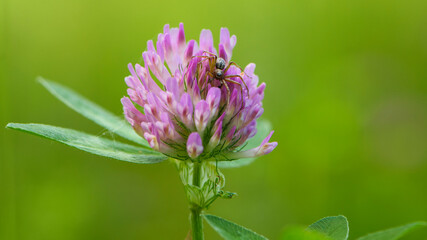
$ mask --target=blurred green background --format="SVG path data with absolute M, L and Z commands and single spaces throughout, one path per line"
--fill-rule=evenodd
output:
M 342 214 L 350 219 L 350 238 L 355 238 L 365 233 L 417 220 L 427 220 L 427 0 L 394 1 L 382 0 L 339 1 L 335 0 L 233 1 L 165 1 L 19 0 L 1 0 L 0 4 L 1 126 L 9 122 L 37 122 L 77 129 L 109 138 L 111 134 L 63 105 L 33 80 L 39 75 L 66 85 L 117 114 L 123 113 L 119 99 L 127 92 L 123 78 L 128 75 L 127 63 L 142 63 L 141 52 L 145 49 L 147 40 L 155 39 L 165 23 L 175 26 L 184 21 L 187 39 L 197 39 L 202 28 L 212 29 L 217 44 L 220 27 L 227 27 L 239 39 L 233 55 L 234 60 L 242 66 L 255 61 L 260 80 L 267 83 L 264 118 L 270 119 L 276 131 L 272 138 L 280 144 L 274 152 L 243 168 L 226 170 L 227 189 L 240 195 L 234 200 L 218 200 L 208 212 L 237 222 L 276 240 L 284 227 L 293 224 L 309 224 L 324 216 Z M 189 229 L 187 202 L 177 172 L 172 164 L 138 165 L 98 157 L 40 138 L 2 128 L 0 151 L 0 239 L 184 239 Z M 427 231 L 421 231 L 405 239 L 426 239 Z M 207 225 L 207 239 L 220 239 Z

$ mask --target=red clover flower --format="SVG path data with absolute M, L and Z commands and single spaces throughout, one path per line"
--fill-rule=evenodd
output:
M 186 41 L 182 22 L 178 28 L 169 28 L 169 24 L 164 26 L 164 31 L 158 35 L 156 44 L 150 39 L 147 44 L 147 50 L 142 53 L 145 66 L 128 64 L 131 76 L 126 77 L 125 81 L 129 88 L 127 92 L 130 97 L 123 97 L 122 101 L 125 117 L 139 135 L 147 140 L 151 148 L 173 158 L 181 160 L 194 159 L 222 161 L 262 156 L 269 153 L 277 146 L 277 142 L 269 142 L 273 131 L 266 137 L 259 147 L 244 151 L 240 151 L 246 141 L 257 133 L 256 121 L 263 113 L 262 102 L 264 95 L 265 83 L 259 84 L 258 76 L 254 74 L 255 64 L 251 63 L 243 70 L 238 65 L 231 62 L 232 51 L 236 43 L 236 35 L 231 36 L 227 28 L 221 28 L 218 50 L 213 46 L 213 38 L 210 30 L 202 30 L 198 45 L 195 40 Z

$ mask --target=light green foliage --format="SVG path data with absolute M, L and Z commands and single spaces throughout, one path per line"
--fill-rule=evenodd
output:
M 316 222 L 312 224 L 308 227 L 308 230 L 310 230 L 322 233 L 329 237 L 330 239 L 335 240 L 346 240 L 348 237 L 349 228 L 347 219 L 343 216 L 339 215 L 341 216 L 335 216 L 327 217 L 323 218 Z
M 267 136 L 272 129 L 272 127 L 270 122 L 266 120 L 258 120 L 257 125 L 257 132 L 255 136 L 249 140 L 247 144 L 243 149 L 244 150 L 242 151 L 251 149 L 257 147 Z M 243 158 L 245 159 L 240 159 L 232 161 L 222 161 L 218 162 L 218 167 L 223 168 L 235 168 L 243 166 L 248 165 L 257 159 L 255 158 Z
M 332 216 L 330 217 L 326 217 L 312 224 L 306 229 L 299 227 L 292 227 L 285 230 L 280 239 L 283 240 L 347 240 L 349 231 L 348 222 L 345 216 Z M 266 239 L 266 238 L 255 233 L 250 230 L 231 222 L 219 217 L 211 215 L 204 215 L 205 218 L 210 225 L 226 240 L 242 239 Z M 359 240 L 396 240 L 415 229 L 422 227 L 427 226 L 427 222 L 415 222 L 409 224 L 369 234 L 363 237 L 356 239 Z
M 118 135 L 129 140 L 142 145 L 149 147 L 149 146 L 145 139 L 137 135 L 129 124 L 123 118 L 116 116 L 95 103 L 87 99 L 79 94 L 68 88 L 59 84 L 45 79 L 41 77 L 38 77 L 38 81 L 52 94 L 66 105 L 87 118 L 93 121 L 101 126 Z
M 81 150 L 98 155 L 112 158 L 124 161 L 136 163 L 157 163 L 165 160 L 168 158 L 163 155 L 153 151 L 119 142 L 95 136 L 74 130 L 41 124 L 32 124 L 8 123 L 7 128 L 18 130 L 30 133 L 63 143 Z
M 308 231 L 304 228 L 300 227 L 292 227 L 290 228 L 285 230 L 285 231 L 280 239 L 283 240 L 329 240 L 332 239 L 325 236 L 326 235 L 313 231 Z
M 268 239 L 246 228 L 224 219 L 213 215 L 203 215 L 207 222 L 211 225 L 214 230 L 226 240 L 265 240 Z
M 412 223 L 397 227 L 369 234 L 365 236 L 358 238 L 358 240 L 395 240 L 399 239 L 403 236 L 412 231 L 418 228 L 427 226 L 427 222 L 416 222 Z

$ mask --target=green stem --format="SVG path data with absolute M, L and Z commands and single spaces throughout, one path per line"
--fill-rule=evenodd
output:
M 202 216 L 200 215 L 201 211 L 201 209 L 199 208 L 197 209 L 191 209 L 191 216 L 192 234 L 192 240 L 203 240 L 204 238 L 203 231 L 203 227 Z
M 193 174 L 192 185 L 199 187 L 200 187 L 200 183 L 201 177 L 200 175 L 201 171 L 201 163 L 199 162 L 194 162 L 193 165 Z
M 202 217 L 201 215 L 202 209 L 198 206 L 194 204 L 193 203 L 190 209 L 191 211 L 190 215 L 192 231 L 192 240 L 202 240 L 204 239 L 203 230 L 203 226 Z M 200 187 L 200 181 L 201 175 L 200 177 L 201 169 L 201 163 L 197 162 L 194 162 L 193 167 L 193 174 L 192 185 L 199 187 Z

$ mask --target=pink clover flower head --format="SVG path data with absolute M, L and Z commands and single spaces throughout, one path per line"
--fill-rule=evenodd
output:
M 199 40 L 199 44 L 194 40 L 186 41 L 183 23 L 177 28 L 171 28 L 166 24 L 163 33 L 159 33 L 156 44 L 151 40 L 147 42 L 147 50 L 142 53 L 144 66 L 129 64 L 130 76 L 126 77 L 125 81 L 128 87 L 128 97 L 122 97 L 122 101 L 125 117 L 137 134 L 144 138 L 153 149 L 173 158 L 181 160 L 194 159 L 204 159 L 231 160 L 241 158 L 257 157 L 269 153 L 277 146 L 277 142 L 269 142 L 273 131 L 267 137 L 258 147 L 244 151 L 240 150 L 247 140 L 256 135 L 256 120 L 263 114 L 262 102 L 264 95 L 265 83 L 259 84 L 258 76 L 254 74 L 255 64 L 251 63 L 243 69 L 231 61 L 233 48 L 236 44 L 236 36 L 231 36 L 227 28 L 221 28 L 219 46 L 215 48 L 212 34 L 210 30 L 202 30 Z

